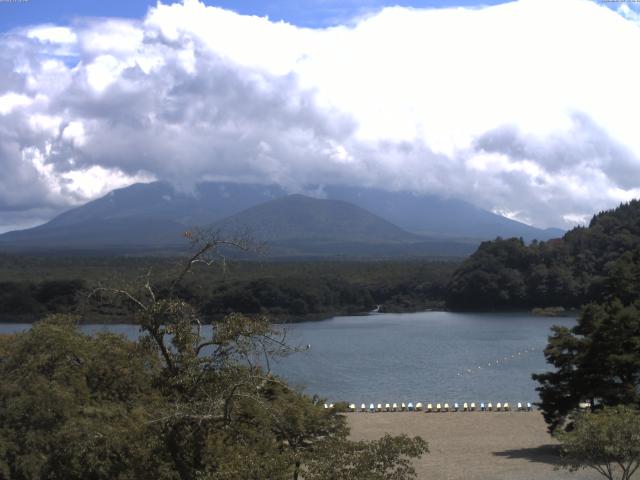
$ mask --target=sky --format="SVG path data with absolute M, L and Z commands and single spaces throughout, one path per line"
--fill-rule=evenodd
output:
M 320 191 L 319 184 L 359 185 L 457 198 L 535 226 L 568 228 L 588 221 L 592 214 L 640 196 L 640 61 L 640 3 L 581 0 L 519 0 L 511 2 L 431 1 L 404 2 L 311 0 L 275 2 L 186 0 L 175 2 L 0 1 L 0 232 L 37 225 L 68 209 L 135 182 L 165 180 L 188 192 L 201 180 L 276 183 L 293 192 Z

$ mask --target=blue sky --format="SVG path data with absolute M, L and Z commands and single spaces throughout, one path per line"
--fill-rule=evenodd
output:
M 426 0 L 398 1 L 372 0 L 298 0 L 276 1 L 250 0 L 221 0 L 204 2 L 208 5 L 213 5 L 233 10 L 239 13 L 266 16 L 275 21 L 282 20 L 299 26 L 320 27 L 335 24 L 367 11 L 376 10 L 389 5 L 397 5 L 417 7 L 434 7 L 490 5 L 507 2 L 498 0 L 450 0 L 442 1 Z M 106 16 L 142 18 L 149 7 L 157 3 L 152 0 L 120 0 L 98 1 L 76 0 L 35 0 L 23 1 L 18 0 L 11 2 L 0 2 L 0 31 L 5 31 L 15 27 L 40 23 L 70 24 L 75 16 Z M 174 3 L 168 0 L 163 3 Z

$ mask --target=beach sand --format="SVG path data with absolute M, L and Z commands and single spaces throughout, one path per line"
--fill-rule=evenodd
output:
M 416 412 L 346 413 L 351 430 L 351 438 L 355 440 L 370 440 L 378 438 L 388 432 L 394 435 L 404 433 L 410 436 L 419 435 L 428 442 L 430 452 L 415 462 L 418 478 L 428 480 L 541 480 L 553 479 L 568 480 L 588 480 L 602 478 L 597 472 L 589 469 L 574 473 L 564 470 L 553 470 L 558 461 L 557 443 L 548 435 L 542 414 L 535 412 L 470 412 L 430 413 Z

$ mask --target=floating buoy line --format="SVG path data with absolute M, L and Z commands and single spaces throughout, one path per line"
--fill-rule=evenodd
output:
M 456 373 L 457 378 L 478 373 L 484 369 L 497 368 L 503 365 L 507 365 L 516 360 L 521 359 L 532 353 L 543 350 L 535 347 L 529 347 L 529 348 L 501 356 L 493 360 L 461 370 Z
M 383 412 L 416 412 L 435 413 L 458 412 L 507 412 L 511 411 L 528 412 L 534 411 L 534 407 L 531 402 L 517 402 L 513 404 L 506 402 L 464 402 L 444 403 L 412 402 L 402 403 L 361 403 L 359 407 L 354 403 L 349 404 L 348 410 L 352 412 L 366 412 L 370 413 Z M 507 365 L 514 361 L 519 360 L 533 353 L 541 352 L 542 348 L 532 346 L 521 350 L 499 356 L 489 361 L 458 371 L 456 377 L 462 377 L 477 374 L 487 369 L 498 368 L 503 365 Z M 324 408 L 333 408 L 334 404 L 325 404 Z

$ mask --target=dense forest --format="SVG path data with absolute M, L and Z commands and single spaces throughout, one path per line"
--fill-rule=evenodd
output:
M 400 312 L 443 307 L 446 286 L 457 264 L 453 262 L 405 261 L 351 262 L 344 261 L 296 262 L 240 261 L 228 263 L 222 268 L 195 267 L 176 293 L 195 306 L 208 318 L 215 318 L 236 311 L 252 314 L 266 314 L 276 321 L 323 318 L 338 314 L 363 313 L 380 306 L 381 311 Z M 158 291 L 169 288 L 171 275 L 181 260 L 175 258 L 59 257 L 36 257 L 0 256 L 0 321 L 30 321 L 51 313 L 79 313 L 88 321 L 123 321 L 127 316 L 126 306 L 102 302 L 95 294 L 89 302 L 89 294 L 98 287 L 137 285 L 148 277 Z
M 640 296 L 640 201 L 634 200 L 610 211 L 599 213 L 593 217 L 588 227 L 578 227 L 566 233 L 561 239 L 525 244 L 522 239 L 499 239 L 482 243 L 476 252 L 464 262 L 455 273 L 447 289 L 446 302 L 448 307 L 456 310 L 529 309 L 537 307 L 553 307 L 578 308 L 587 303 L 605 301 L 615 296 L 626 304 Z

